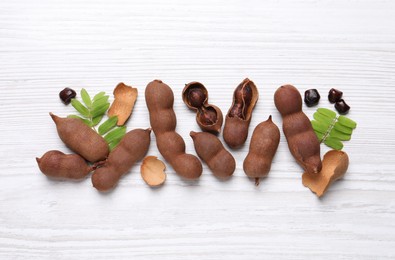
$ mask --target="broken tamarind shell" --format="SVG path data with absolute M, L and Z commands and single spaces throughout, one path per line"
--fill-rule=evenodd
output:
M 248 130 L 252 115 L 253 110 L 258 99 L 259 95 L 257 88 L 253 81 L 252 81 L 247 78 L 241 82 L 235 90 L 233 96 L 233 102 L 226 116 L 223 137 L 226 143 L 232 148 L 238 148 L 244 144 L 247 138 L 248 134 Z
M 208 104 L 208 91 L 202 83 L 194 81 L 186 84 L 182 92 L 182 98 L 184 102 L 189 108 L 197 111 L 196 117 L 196 121 L 200 128 L 204 131 L 210 132 L 216 134 L 218 134 L 221 130 L 222 125 L 223 121 L 223 115 L 220 109 L 216 106 Z
M 303 185 L 307 187 L 319 197 L 323 196 L 333 182 L 343 177 L 348 169 L 349 162 L 349 158 L 347 154 L 343 151 L 337 150 L 329 150 L 324 156 L 322 162 L 322 170 L 318 174 L 310 173 L 305 172 L 302 176 Z
M 130 86 L 128 86 L 123 83 L 119 83 L 115 88 L 113 92 L 115 98 L 108 111 L 108 117 L 114 116 L 118 116 L 117 126 L 123 126 L 130 116 L 137 98 L 138 93 L 137 89 Z
M 166 178 L 166 173 L 164 172 L 166 168 L 165 164 L 155 156 L 146 156 L 143 161 L 140 169 L 141 175 L 143 179 L 148 185 L 152 187 L 156 187 L 161 185 L 165 182 Z

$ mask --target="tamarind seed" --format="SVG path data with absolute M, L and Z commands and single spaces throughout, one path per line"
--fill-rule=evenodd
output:
M 317 89 L 310 89 L 305 91 L 304 100 L 305 104 L 309 107 L 311 107 L 317 105 L 320 99 L 320 96 Z
M 202 107 L 206 98 L 206 97 L 202 90 L 197 88 L 192 88 L 194 89 L 190 89 L 188 93 L 188 99 L 190 103 L 193 107 L 199 108 Z
M 342 98 L 343 92 L 339 90 L 333 88 L 331 89 L 330 90 L 328 96 L 328 101 L 329 99 L 330 103 L 334 103 L 338 102 Z
M 346 104 L 346 102 L 342 99 L 339 100 L 339 101 L 335 103 L 335 107 L 337 111 L 341 114 L 347 114 L 349 112 L 350 108 L 350 106 Z
M 215 124 L 217 121 L 217 114 L 215 110 L 207 108 L 202 107 L 199 114 L 199 119 L 203 124 L 210 125 Z
M 73 89 L 66 87 L 66 88 L 62 90 L 59 94 L 59 96 L 63 103 L 67 105 L 68 104 L 72 101 L 70 100 L 76 97 L 76 93 Z

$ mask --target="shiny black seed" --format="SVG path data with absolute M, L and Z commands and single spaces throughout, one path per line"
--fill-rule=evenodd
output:
M 76 93 L 73 89 L 69 88 L 64 88 L 59 94 L 59 96 L 63 103 L 67 105 L 68 104 L 72 101 L 70 100 L 76 97 Z
M 343 92 L 333 88 L 329 91 L 328 98 L 330 102 L 330 103 L 334 103 L 338 102 L 342 98 Z
M 314 106 L 317 105 L 320 99 L 320 96 L 317 90 L 318 89 L 310 89 L 305 91 L 304 100 L 304 101 L 308 107 Z
M 339 113 L 340 114 L 347 114 L 349 112 L 350 108 L 351 107 L 347 105 L 343 99 L 340 99 L 339 101 L 335 103 L 335 107 L 336 109 Z

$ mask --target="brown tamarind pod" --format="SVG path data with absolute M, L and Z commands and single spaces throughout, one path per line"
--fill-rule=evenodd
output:
M 117 146 L 110 153 L 103 167 L 96 169 L 92 175 L 92 183 L 95 188 L 100 191 L 107 191 L 113 189 L 119 181 L 122 176 L 129 171 L 136 162 L 143 159 L 149 149 L 150 141 L 150 135 L 151 129 L 134 129 L 125 134 L 125 135 Z
M 317 173 L 321 171 L 322 165 L 320 154 L 320 144 L 309 119 L 302 111 L 302 98 L 297 88 L 291 85 L 285 85 L 278 88 L 274 95 L 274 101 L 276 107 L 282 116 L 283 120 L 283 131 L 288 143 L 288 146 L 291 153 L 296 160 L 307 173 Z
M 236 164 L 234 157 L 227 151 L 219 139 L 214 135 L 209 133 L 203 132 L 197 132 L 191 131 L 190 135 L 192 138 L 194 143 L 195 149 L 199 157 L 205 162 L 216 177 L 221 178 L 228 178 L 234 173 Z
M 256 185 L 260 184 L 259 183 L 259 178 L 266 177 L 270 171 L 273 158 L 277 150 L 279 144 L 280 138 L 280 133 L 279 128 L 273 123 L 271 115 L 267 120 L 257 125 L 254 130 L 252 135 L 248 153 L 243 163 L 243 169 L 247 176 L 251 178 L 255 178 Z
M 105 159 L 109 153 L 109 147 L 104 138 L 97 133 L 92 129 L 77 118 L 62 118 L 50 113 L 51 118 L 52 118 L 56 125 L 57 131 L 60 138 L 69 148 L 90 162 L 95 162 L 100 161 Z
M 255 84 L 247 78 L 241 82 L 235 90 L 233 96 L 233 101 L 232 105 L 227 114 L 225 120 L 225 124 L 223 134 L 224 141 L 232 148 L 238 148 L 244 144 L 247 138 L 248 134 L 248 130 L 252 115 L 252 113 L 259 96 L 257 88 Z
M 52 150 L 47 152 L 40 158 L 35 158 L 42 173 L 49 177 L 57 178 L 62 179 L 72 179 L 74 180 L 81 179 L 88 175 L 93 169 L 92 167 L 88 165 L 86 161 L 80 156 L 76 154 L 64 154 L 63 152 L 56 150 Z
M 216 106 L 208 104 L 208 91 L 202 83 L 194 81 L 187 84 L 185 86 L 182 93 L 182 97 L 184 102 L 189 108 L 197 111 L 196 116 L 196 121 L 200 128 L 204 131 L 211 132 L 211 133 L 218 134 L 221 130 L 222 125 L 223 121 L 223 116 L 221 110 Z
M 151 127 L 155 134 L 157 146 L 159 151 L 165 159 L 181 177 L 188 179 L 198 179 L 202 173 L 202 164 L 196 156 L 185 153 L 185 143 L 181 136 L 175 132 L 177 120 L 173 109 L 174 97 L 173 92 L 169 86 L 159 80 L 154 80 L 148 84 L 145 90 L 145 96 L 147 107 L 149 111 Z

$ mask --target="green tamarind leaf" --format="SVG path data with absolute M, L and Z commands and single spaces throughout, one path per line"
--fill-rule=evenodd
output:
M 116 126 L 118 119 L 118 117 L 117 116 L 113 116 L 108 119 L 102 124 L 99 126 L 98 131 L 100 135 L 104 135 L 105 134 Z
M 100 92 L 94 96 L 93 101 L 93 102 L 102 97 L 105 95 L 105 92 Z
M 90 114 L 88 108 L 85 107 L 81 102 L 74 98 L 74 99 L 71 100 L 71 103 L 74 108 L 82 115 L 85 117 L 89 117 Z
M 84 123 L 90 127 L 92 126 L 92 125 L 91 121 L 88 120 L 77 115 L 69 115 L 66 117 L 70 118 L 74 118 L 82 120 Z
M 105 135 L 104 138 L 107 142 L 109 144 L 113 142 L 115 140 L 122 139 L 126 132 L 126 126 L 122 126 L 115 129 Z
M 90 108 L 92 104 L 92 101 L 87 91 L 83 88 L 81 90 L 81 97 L 83 101 L 88 108 Z
M 325 134 L 327 132 L 328 128 L 328 126 L 323 123 L 319 122 L 315 120 L 312 120 L 311 122 L 313 129 L 317 132 L 321 132 L 319 133 Z
M 348 118 L 344 116 L 340 115 L 338 118 L 338 122 L 343 125 L 350 128 L 355 129 L 357 125 L 357 123 L 349 118 Z
M 101 115 L 104 115 L 108 108 L 109 108 L 110 104 L 111 103 L 105 103 L 104 105 L 97 107 L 94 109 L 93 109 L 91 114 L 93 118 Z
M 336 114 L 337 116 L 336 112 L 333 111 L 329 109 L 325 108 L 319 108 L 318 107 L 317 112 L 328 117 L 332 119 L 336 118 Z
M 329 134 L 329 136 L 340 140 L 343 141 L 349 141 L 351 139 L 351 135 L 343 133 L 333 128 Z
M 343 145 L 341 141 L 333 137 L 327 137 L 324 142 L 327 145 L 332 148 L 336 150 L 341 150 L 343 147 Z
M 94 110 L 98 108 L 99 107 L 103 106 L 104 104 L 108 103 L 109 96 L 103 96 L 94 101 L 91 108 Z
M 92 125 L 94 126 L 98 125 L 100 121 L 101 121 L 104 116 L 104 113 L 103 115 L 99 115 L 99 116 L 93 118 L 92 121 Z
M 343 125 L 338 122 L 336 122 L 334 126 L 334 129 L 338 130 L 340 132 L 351 135 L 353 131 L 353 129 Z

